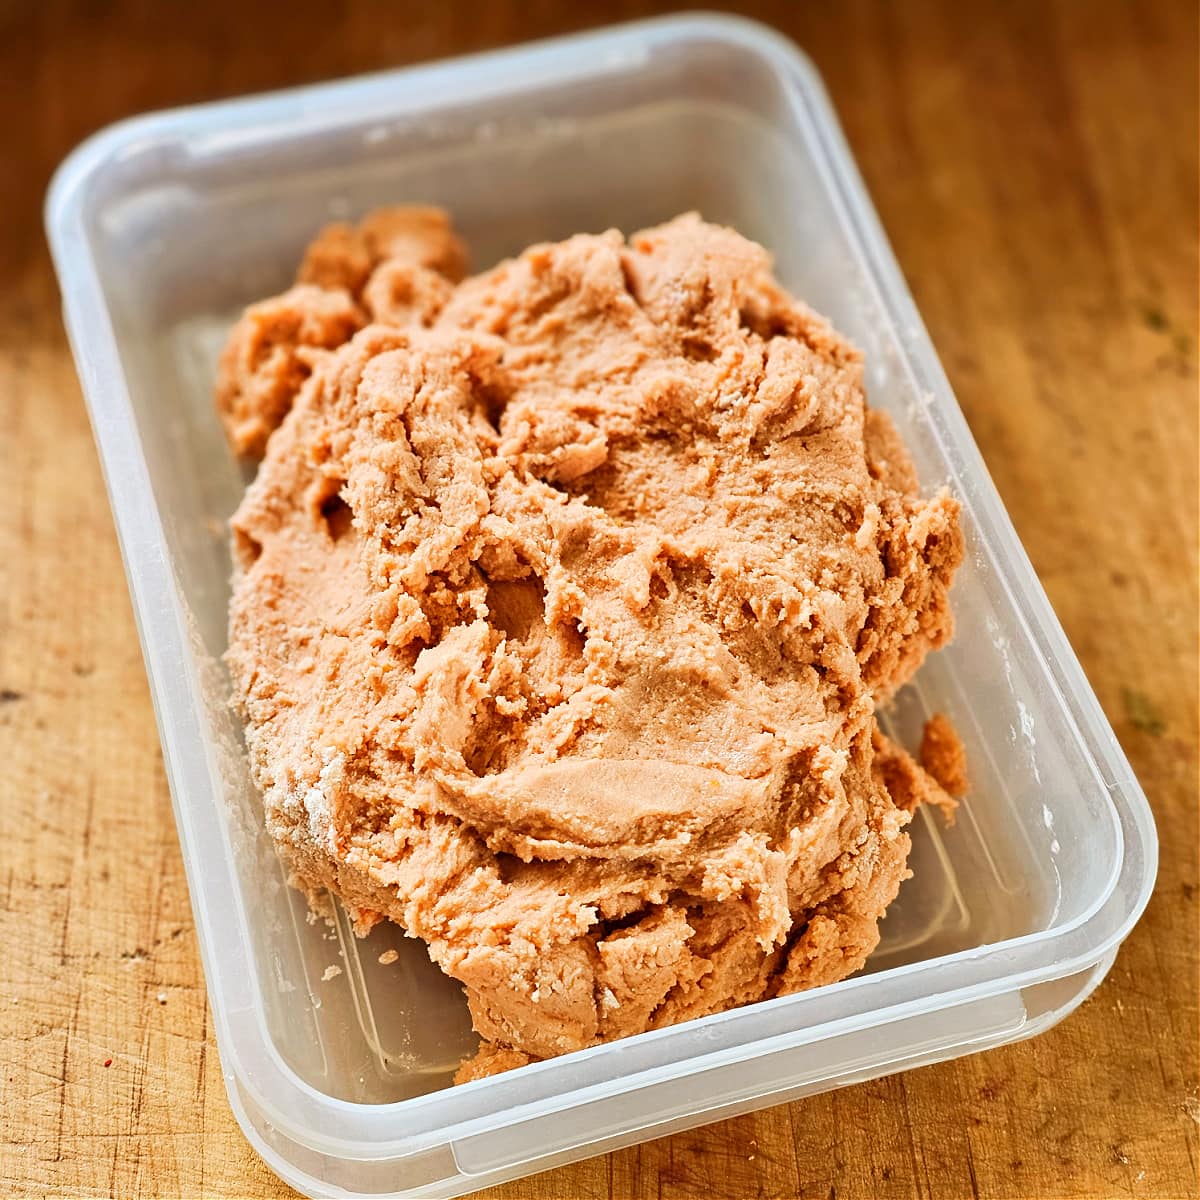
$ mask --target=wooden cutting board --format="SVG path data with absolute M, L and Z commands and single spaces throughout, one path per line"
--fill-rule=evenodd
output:
M 1197 1191 L 1197 398 L 1197 10 L 1187 1 L 972 4 L 957 0 L 764 3 L 740 9 L 777 25 L 807 49 L 823 72 L 873 196 L 984 456 L 1063 623 L 1151 800 L 1164 844 L 1158 886 L 1147 912 L 1096 995 L 1053 1032 L 1023 1044 L 753 1114 L 491 1190 L 489 1197 L 522 1198 L 1193 1196 Z M 108 506 L 65 337 L 38 212 L 51 169 L 88 132 L 128 113 L 442 56 L 657 11 L 655 4 L 496 1 L 475 4 L 0 3 L 0 580 L 0 1066 L 0 1194 L 269 1197 L 289 1194 L 249 1149 L 232 1118 L 221 1081 L 161 757 Z

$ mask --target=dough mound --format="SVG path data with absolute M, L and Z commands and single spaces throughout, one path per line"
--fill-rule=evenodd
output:
M 362 930 L 387 917 L 427 942 L 433 960 L 464 985 L 485 1050 L 465 1078 L 844 977 L 861 966 L 878 940 L 877 924 L 906 874 L 908 805 L 952 802 L 915 762 L 877 732 L 874 711 L 952 631 L 947 591 L 962 552 L 956 503 L 944 493 L 925 500 L 891 421 L 865 405 L 859 355 L 834 329 L 778 287 L 763 248 L 691 214 L 625 240 L 616 231 L 539 246 L 453 288 L 461 258 L 387 255 L 382 235 L 323 234 L 305 262 L 302 286 L 367 309 L 336 348 L 293 322 L 284 340 L 304 348 L 305 377 L 273 369 L 265 458 L 233 522 L 237 563 L 227 658 L 270 828 L 300 887 L 339 894 Z M 383 281 L 415 269 L 433 274 L 418 287 Z M 396 214 L 367 226 L 396 229 Z

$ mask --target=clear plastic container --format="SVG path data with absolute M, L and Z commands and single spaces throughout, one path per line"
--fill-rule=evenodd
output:
M 47 220 L 70 332 L 108 483 L 150 676 L 229 1098 L 249 1139 L 284 1180 L 309 1193 L 446 1197 L 719 1117 L 1030 1036 L 1060 1020 L 1098 984 L 1150 894 L 1157 844 L 1148 806 L 1018 544 L 894 261 L 815 72 L 791 44 L 759 26 L 720 16 L 658 20 L 417 69 L 136 119 L 101 132 L 69 157 L 50 188 Z M 241 305 L 285 287 L 306 241 L 322 222 L 398 201 L 437 202 L 451 211 L 482 267 L 535 241 L 614 226 L 630 231 L 693 208 L 764 243 L 775 253 L 780 277 L 865 349 L 870 401 L 893 413 L 928 489 L 946 483 L 963 502 L 969 551 L 954 593 L 959 633 L 900 696 L 887 720 L 910 745 L 930 710 L 949 711 L 965 739 L 975 787 L 952 829 L 923 814 L 914 825 L 913 871 L 883 925 L 883 942 L 864 972 L 840 984 L 731 1011 L 454 1088 L 451 1071 L 474 1043 L 461 990 L 430 963 L 421 945 L 383 927 L 365 942 L 308 920 L 304 902 L 284 884 L 245 765 L 222 666 L 230 566 L 224 526 L 246 482 L 227 451 L 210 400 L 216 351 Z

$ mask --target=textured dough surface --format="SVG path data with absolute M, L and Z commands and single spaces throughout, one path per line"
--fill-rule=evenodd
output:
M 921 800 L 953 804 L 926 772 L 878 733 L 874 712 L 952 632 L 947 590 L 962 553 L 956 503 L 945 493 L 922 499 L 906 451 L 887 417 L 865 406 L 860 356 L 833 328 L 779 288 L 763 248 L 690 215 L 625 240 L 616 231 L 542 246 L 453 286 L 463 260 L 347 230 L 317 239 L 296 289 L 279 300 L 301 331 L 336 302 L 361 316 L 336 346 L 324 335 L 303 341 L 304 373 L 270 377 L 264 460 L 233 522 L 237 560 L 228 659 L 269 826 L 299 886 L 340 894 L 363 929 L 386 917 L 427 942 L 432 959 L 464 985 L 485 1052 L 464 1078 L 847 976 L 878 943 L 878 922 L 906 874 L 908 809 Z M 223 394 L 254 396 L 253 373 L 231 350 L 222 373 Z M 420 276 L 421 287 L 385 285 L 381 271 Z M 405 226 L 393 212 L 367 228 Z
M 933 714 L 925 724 L 919 754 L 921 765 L 946 793 L 954 797 L 963 797 L 970 789 L 966 751 L 956 729 L 948 716 L 941 712 Z
M 376 321 L 394 325 L 431 324 L 466 270 L 466 251 L 442 210 L 411 206 L 378 210 L 355 227 L 339 222 L 326 227 L 308 248 L 297 274 L 296 286 L 281 295 L 251 306 L 235 327 L 224 349 L 218 372 L 216 403 L 232 447 L 241 456 L 262 457 L 270 434 L 282 422 L 322 350 L 335 349 L 366 323 Z

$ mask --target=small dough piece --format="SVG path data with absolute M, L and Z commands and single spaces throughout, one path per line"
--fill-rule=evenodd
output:
M 468 261 L 465 245 L 454 231 L 446 212 L 435 207 L 400 206 L 373 211 L 356 226 L 341 222 L 334 223 L 323 229 L 308 249 L 297 275 L 297 282 L 314 284 L 328 288 L 341 288 L 358 297 L 373 272 L 383 261 L 392 260 L 423 268 L 456 283 L 464 277 Z
M 529 1056 L 510 1048 L 484 1042 L 476 1054 L 462 1063 L 455 1074 L 454 1083 L 461 1084 L 488 1077 L 529 1064 L 532 1060 Z
M 919 752 L 921 765 L 947 793 L 955 797 L 962 797 L 970 791 L 966 752 L 958 732 L 947 715 L 939 712 L 932 715 L 925 725 Z
M 865 405 L 859 353 L 826 322 L 779 288 L 763 247 L 690 214 L 626 240 L 616 231 L 537 246 L 459 285 L 435 306 L 404 306 L 406 325 L 371 323 L 316 359 L 233 521 L 237 552 L 228 661 L 269 828 L 299 887 L 337 893 L 364 928 L 383 915 L 426 941 L 432 959 L 465 986 L 475 1026 L 487 1044 L 463 1079 L 843 977 L 860 968 L 878 941 L 878 922 L 907 872 L 909 810 L 918 802 L 954 802 L 876 727 L 875 710 L 953 630 L 947 592 L 963 550 L 956 502 L 944 492 L 924 499 L 895 428 Z M 382 315 L 397 279 L 362 267 L 408 243 L 402 225 L 379 219 L 321 238 L 303 270 Z M 452 273 L 446 257 L 416 267 Z
M 372 321 L 400 327 L 411 325 L 431 326 L 453 292 L 453 286 L 447 278 L 428 268 L 394 257 L 385 260 L 373 271 L 362 290 L 362 302 Z
M 940 810 L 945 821 L 949 824 L 953 823 L 958 805 L 957 799 L 943 788 L 936 777 L 906 751 L 876 728 L 874 733 L 875 755 L 874 766 L 898 807 L 911 814 L 922 804 L 932 805 Z

